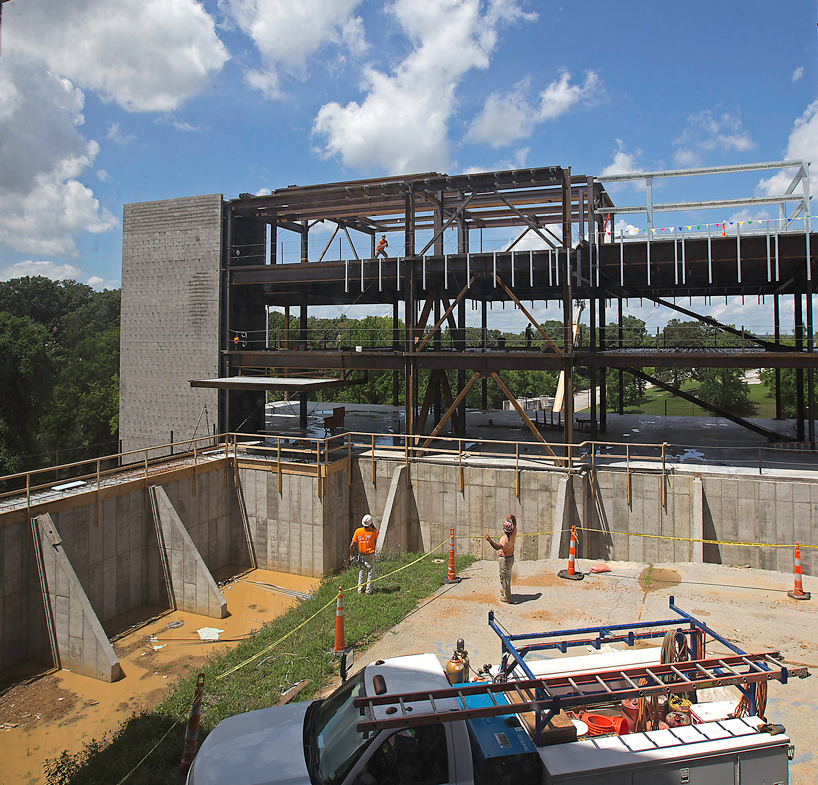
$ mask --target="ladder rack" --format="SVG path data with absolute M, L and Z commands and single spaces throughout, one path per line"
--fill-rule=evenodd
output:
M 587 672 L 579 674 L 492 683 L 488 682 L 465 684 L 439 690 L 410 693 L 377 695 L 355 698 L 354 703 L 365 717 L 356 725 L 360 732 L 407 727 L 500 715 L 530 712 L 547 713 L 545 718 L 539 717 L 537 723 L 538 728 L 562 709 L 662 694 L 691 692 L 699 688 L 732 685 L 747 686 L 773 679 L 785 684 L 790 677 L 805 678 L 810 675 L 806 667 L 786 667 L 779 661 L 779 652 L 768 651 L 754 654 L 735 654 L 647 667 L 643 666 Z M 470 708 L 467 699 L 476 695 L 488 697 L 492 706 Z M 443 711 L 436 711 L 436 701 L 455 699 L 459 708 Z M 432 711 L 419 711 L 407 704 L 427 702 Z M 376 707 L 387 707 L 376 713 Z

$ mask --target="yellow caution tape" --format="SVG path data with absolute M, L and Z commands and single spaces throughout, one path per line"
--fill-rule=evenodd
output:
M 638 537 L 665 540 L 691 542 L 707 544 L 768 548 L 785 548 L 794 549 L 797 544 L 781 543 L 764 543 L 733 541 L 694 538 L 616 531 L 607 531 L 585 527 L 575 527 L 576 531 L 585 531 L 599 534 Z M 570 529 L 555 530 L 532 533 L 519 533 L 517 537 L 530 537 L 551 534 L 569 533 Z M 796 546 L 802 549 L 818 549 L 818 545 L 800 544 Z M 484 536 L 470 536 L 465 539 L 483 540 Z

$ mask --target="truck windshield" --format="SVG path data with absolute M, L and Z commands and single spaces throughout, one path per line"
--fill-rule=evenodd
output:
M 361 720 L 360 710 L 353 706 L 353 699 L 365 695 L 363 676 L 365 671 L 361 671 L 347 681 L 328 698 L 321 703 L 317 714 L 314 735 L 317 745 L 317 774 L 321 782 L 328 783 L 341 782 L 367 746 L 369 739 L 356 729 L 357 722 Z

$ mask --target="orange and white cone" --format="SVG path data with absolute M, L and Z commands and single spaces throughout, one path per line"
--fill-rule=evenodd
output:
M 569 550 L 569 561 L 567 570 L 559 570 L 558 577 L 571 580 L 583 580 L 584 574 L 576 570 L 575 562 L 576 554 L 576 526 L 572 526 Z
M 344 604 L 342 587 L 339 587 L 339 593 L 337 598 L 334 653 L 342 653 L 345 649 L 344 616 Z
M 184 749 L 179 769 L 179 775 L 186 776 L 192 764 L 197 750 L 198 734 L 200 720 L 204 686 L 204 673 L 198 675 L 191 712 L 186 733 Z
M 794 589 L 795 590 L 788 592 L 788 596 L 794 599 L 801 600 L 808 600 L 811 598 L 811 594 L 803 591 L 802 580 L 802 575 L 800 559 L 800 548 L 798 543 L 795 543 L 795 550 L 794 560 L 795 568 Z
M 445 580 L 446 583 L 459 583 L 462 578 L 457 577 L 455 571 L 455 561 L 454 538 L 454 529 L 450 528 L 450 542 L 447 578 Z

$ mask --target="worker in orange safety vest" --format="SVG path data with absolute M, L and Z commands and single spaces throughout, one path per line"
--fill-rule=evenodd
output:
M 366 579 L 366 595 L 373 594 L 372 584 L 374 576 L 376 555 L 375 555 L 378 533 L 371 515 L 367 514 L 363 516 L 360 527 L 354 533 L 350 547 L 350 561 L 355 562 L 354 550 L 357 546 L 358 553 L 357 560 L 359 564 L 358 593 L 362 594 L 364 590 L 364 583 Z
M 386 248 L 388 247 L 388 242 L 385 235 L 382 236 L 376 247 L 376 259 L 380 256 L 387 258 Z

